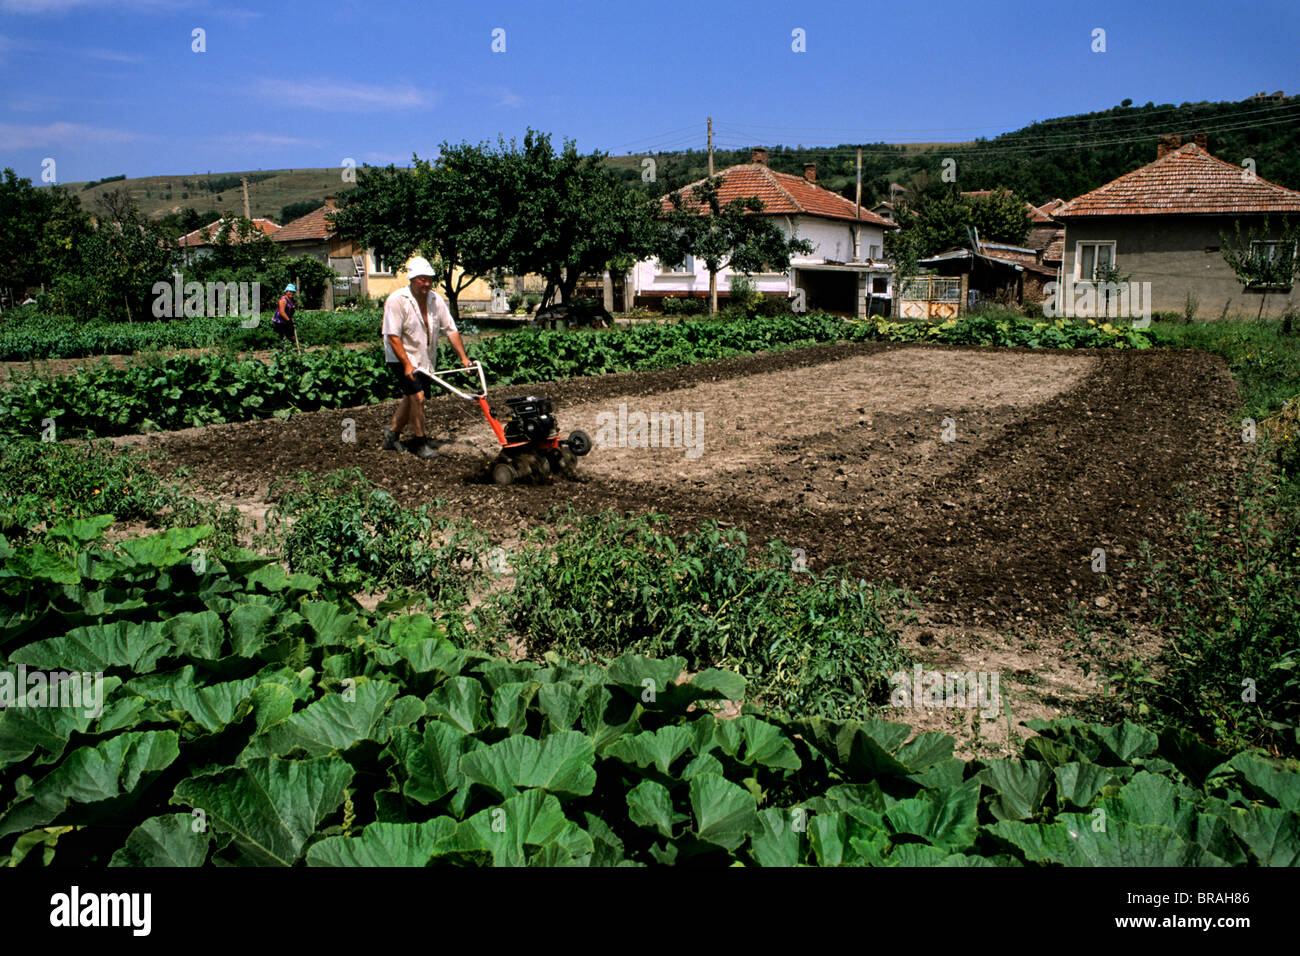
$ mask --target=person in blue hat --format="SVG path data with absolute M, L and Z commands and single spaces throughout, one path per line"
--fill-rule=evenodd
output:
M 292 341 L 296 342 L 296 330 L 294 324 L 294 315 L 296 311 L 296 286 L 290 282 L 286 287 L 278 303 L 277 308 L 272 320 L 273 329 L 278 333 L 285 342 Z

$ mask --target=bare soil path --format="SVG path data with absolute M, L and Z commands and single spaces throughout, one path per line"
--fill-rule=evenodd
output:
M 651 373 L 611 375 L 495 391 L 491 403 L 525 392 L 552 397 L 562 432 L 584 426 L 595 438 L 598 413 L 670 411 L 704 415 L 702 453 L 688 459 L 685 448 L 597 448 L 581 463 L 582 480 L 499 488 L 483 482 L 483 466 L 495 450 L 477 405 L 443 395 L 427 402 L 430 434 L 453 442 L 432 462 L 379 449 L 381 432 L 394 407 L 386 404 L 121 440 L 166 451 L 168 466 L 188 465 L 197 488 L 235 499 L 263 496 L 271 482 L 301 469 L 318 473 L 352 466 L 409 505 L 442 499 L 450 512 L 469 515 L 487 532 L 513 538 L 521 527 L 544 523 L 551 508 L 670 513 L 687 529 L 712 518 L 742 528 L 756 544 L 773 537 L 805 550 L 812 570 L 847 564 L 869 579 L 888 578 L 970 623 L 1012 622 L 1062 613 L 1076 601 L 1119 590 L 1137 598 L 1138 576 L 1119 570 L 1144 539 L 1174 545 L 1182 487 L 1213 510 L 1225 498 L 1211 486 L 1234 470 L 1239 435 L 1229 426 L 1236 388 L 1221 359 L 1192 351 L 1058 352 L 870 344 L 816 347 Z M 1108 575 L 1091 573 L 1093 548 L 1107 549 Z M 345 442 L 346 418 L 355 422 L 357 442 Z M 943 440 L 944 419 L 952 419 L 951 442 Z

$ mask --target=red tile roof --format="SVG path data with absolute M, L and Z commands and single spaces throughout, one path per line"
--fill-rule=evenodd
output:
M 1300 193 L 1268 182 L 1257 176 L 1243 176 L 1243 169 L 1212 156 L 1193 142 L 1171 151 L 1157 160 L 1070 201 L 1054 214 L 1059 219 L 1098 216 L 1187 214 L 1251 214 L 1300 212 Z
M 332 231 L 332 226 L 326 219 L 327 214 L 336 211 L 334 206 L 328 203 L 319 208 L 284 225 L 273 237 L 277 242 L 285 242 L 326 239 Z
M 855 203 L 835 193 L 807 181 L 804 177 L 776 172 L 763 164 L 740 164 L 720 171 L 719 199 L 724 204 L 736 199 L 757 196 L 764 204 L 762 215 L 783 215 L 798 214 L 859 221 L 889 228 L 900 228 L 896 224 L 863 207 L 859 215 Z M 699 180 L 680 189 L 684 208 L 694 208 L 703 211 L 704 207 L 693 200 L 692 188 L 706 180 Z M 672 209 L 671 200 L 666 196 L 661 199 L 661 207 L 666 213 Z
M 1063 260 L 1065 230 L 1057 230 L 1052 239 L 1044 251 L 1043 256 L 1044 262 L 1062 262 Z
M 178 245 L 182 247 L 194 247 L 210 245 L 220 230 L 223 220 L 218 220 L 191 232 L 180 238 Z M 265 235 L 273 236 L 282 228 L 269 219 L 257 218 L 252 220 L 255 227 Z M 236 237 L 232 233 L 232 240 L 237 241 Z
M 1057 198 L 1037 207 L 1030 206 L 1032 221 L 1037 224 L 1043 224 L 1052 222 L 1056 212 L 1061 206 L 1065 205 L 1065 201 L 1061 199 Z

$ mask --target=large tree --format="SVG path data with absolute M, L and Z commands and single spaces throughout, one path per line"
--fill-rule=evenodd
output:
M 90 219 L 81 208 L 79 197 L 62 187 L 34 188 L 30 180 L 18 178 L 13 169 L 5 169 L 0 184 L 0 283 L 15 297 L 31 287 L 50 284 L 59 275 L 74 267 L 77 260 L 77 247 L 90 231 Z
M 955 185 L 920 180 L 896 207 L 896 218 L 901 227 L 886 237 L 886 250 L 902 274 L 914 274 L 917 260 L 969 242 L 968 228 L 975 228 L 981 241 L 999 242 L 1016 245 L 1025 242 L 1031 224 L 1025 202 L 1003 189 L 990 190 L 987 195 L 975 196 L 961 194 Z
M 655 244 L 654 211 L 641 192 L 631 189 L 603 164 L 604 154 L 579 155 L 574 141 L 566 141 L 560 153 L 555 152 L 547 135 L 528 129 L 521 149 L 501 143 L 499 154 L 502 221 L 505 231 L 508 265 L 515 274 L 536 273 L 547 280 L 542 306 L 557 292 L 562 303 L 570 300 L 582 275 L 601 275 L 607 268 L 649 255 Z
M 345 194 L 332 221 L 340 235 L 362 242 L 393 262 L 404 261 L 417 251 L 439 264 L 440 283 L 454 316 L 458 316 L 458 295 L 470 282 L 506 271 L 538 274 L 547 280 L 546 300 L 554 293 L 567 302 L 582 275 L 602 273 L 610 263 L 648 254 L 654 238 L 654 215 L 641 196 L 623 184 L 601 164 L 602 154 L 579 156 L 572 141 L 557 155 L 547 136 L 529 129 L 521 146 L 499 139 L 498 146 L 442 143 L 437 161 L 414 159 L 412 170 L 361 168 L 356 188 Z
M 458 295 L 472 282 L 505 265 L 496 170 L 486 150 L 467 146 L 453 147 L 444 144 L 442 158 L 436 163 L 414 157 L 414 169 L 361 167 L 356 187 L 343 195 L 339 209 L 329 217 L 337 233 L 375 250 L 376 254 L 388 262 L 403 263 L 418 252 L 438 265 L 439 281 L 453 316 L 459 318 Z
M 117 189 L 101 195 L 95 227 L 78 246 L 84 278 L 92 279 L 91 287 L 82 286 L 72 294 L 85 295 L 101 317 L 125 316 L 129 322 L 136 317 L 147 318 L 152 317 L 153 283 L 170 278 L 180 256 L 163 229 L 143 215 L 126 189 Z M 81 306 L 70 302 L 67 309 L 73 315 Z
M 670 194 L 669 200 L 672 207 L 662 219 L 654 250 L 657 257 L 669 267 L 680 265 L 689 254 L 703 261 L 709 273 L 710 312 L 717 313 L 717 274 L 726 266 L 747 275 L 762 271 L 785 271 L 794 252 L 810 253 L 814 247 L 806 240 L 787 238 L 772 219 L 755 214 L 763 212 L 764 203 L 756 197 L 739 198 L 722 205 L 719 194 L 720 176 L 693 186 L 691 202 L 684 199 L 680 191 Z

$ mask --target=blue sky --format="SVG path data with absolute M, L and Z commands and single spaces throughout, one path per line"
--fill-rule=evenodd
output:
M 1300 5 L 1293 0 L 1159 0 L 895 2 L 596 2 L 589 0 L 506 2 L 216 2 L 208 0 L 0 0 L 0 163 L 39 183 L 43 159 L 55 159 L 58 180 L 340 165 L 346 158 L 378 165 L 436 155 L 438 143 L 519 138 L 528 126 L 576 141 L 580 150 L 617 153 L 705 146 L 705 117 L 713 116 L 718 147 L 961 140 L 994 135 L 1039 119 L 1112 107 L 1128 96 L 1137 104 L 1240 99 L 1260 90 L 1298 91 Z M 1096 28 L 1105 30 L 1105 53 L 1091 51 Z M 494 30 L 504 31 L 504 52 L 492 51 Z M 795 29 L 804 31 L 805 52 L 793 51 Z M 205 52 L 193 51 L 195 29 L 203 30 Z

